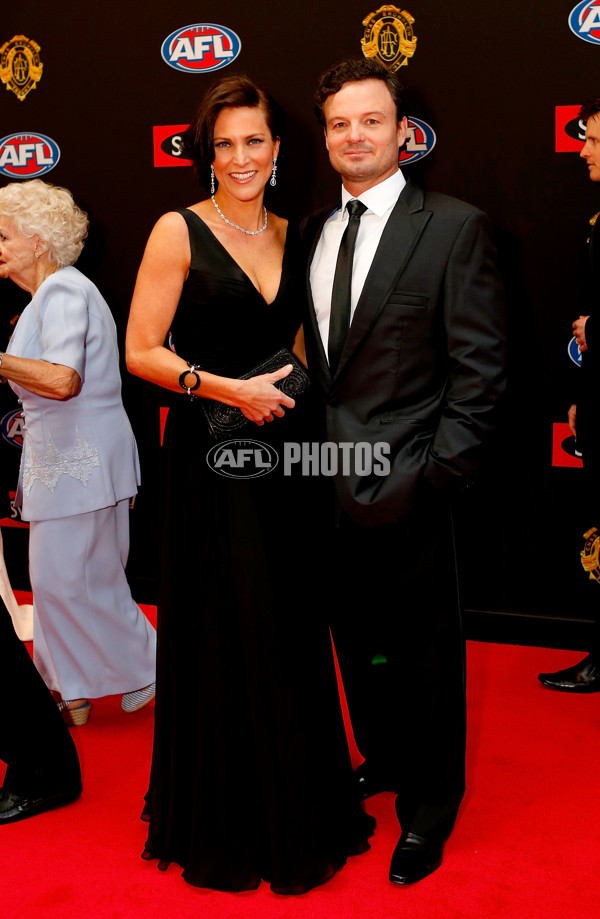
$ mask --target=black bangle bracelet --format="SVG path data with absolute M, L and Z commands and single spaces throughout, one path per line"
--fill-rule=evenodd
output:
M 183 372 L 179 377 L 179 384 L 187 393 L 191 397 L 193 397 L 193 393 L 200 387 L 201 381 L 197 371 L 198 367 L 188 361 L 189 370 Z M 185 383 L 185 378 L 191 373 L 196 379 L 195 385 L 188 387 Z

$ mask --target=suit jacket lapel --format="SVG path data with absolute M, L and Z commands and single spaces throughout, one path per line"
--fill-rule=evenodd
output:
M 412 253 L 430 217 L 432 212 L 424 209 L 424 191 L 408 180 L 387 222 L 366 280 L 353 317 L 348 336 L 338 367 L 336 378 L 364 337 L 374 325 L 390 294 Z

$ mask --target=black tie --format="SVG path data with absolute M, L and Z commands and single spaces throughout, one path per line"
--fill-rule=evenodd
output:
M 328 345 L 328 355 L 331 373 L 335 373 L 342 353 L 347 336 L 350 323 L 352 269 L 355 244 L 361 217 L 367 206 L 355 199 L 351 199 L 346 206 L 349 213 L 348 225 L 342 237 L 337 259 L 332 292 Z

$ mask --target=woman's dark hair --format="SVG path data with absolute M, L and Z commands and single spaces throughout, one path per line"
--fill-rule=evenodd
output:
M 258 107 L 264 112 L 266 122 L 273 140 L 281 137 L 283 133 L 283 121 L 282 112 L 274 101 L 265 91 L 244 75 L 232 75 L 215 82 L 209 89 L 200 104 L 193 120 L 183 137 L 183 155 L 192 160 L 197 178 L 200 184 L 205 185 L 209 182 L 210 167 L 214 159 L 214 126 L 220 111 L 225 108 Z
M 375 59 L 362 58 L 345 60 L 326 71 L 320 78 L 314 97 L 315 107 L 315 113 L 320 123 L 325 126 L 325 120 L 323 108 L 327 99 L 341 90 L 344 84 L 352 82 L 358 82 L 369 79 L 377 79 L 384 82 L 396 106 L 398 122 L 407 114 L 406 88 L 399 78 L 396 73 L 388 71 L 380 62 Z

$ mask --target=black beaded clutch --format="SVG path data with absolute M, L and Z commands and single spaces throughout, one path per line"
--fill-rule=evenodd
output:
M 287 395 L 295 399 L 308 391 L 310 387 L 310 380 L 304 365 L 286 348 L 282 348 L 263 362 L 238 378 L 243 380 L 260 375 L 274 372 L 291 363 L 294 368 L 288 376 L 278 381 L 274 385 Z M 249 429 L 256 430 L 256 424 L 248 419 L 239 408 L 215 400 L 201 399 L 201 403 L 211 436 L 215 439 L 222 439 L 229 438 L 240 433 L 246 434 Z

